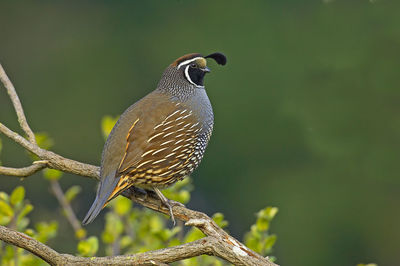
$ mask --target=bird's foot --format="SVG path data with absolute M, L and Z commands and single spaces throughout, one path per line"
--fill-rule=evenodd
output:
M 173 207 L 176 206 L 184 207 L 184 205 L 182 203 L 175 201 L 167 199 L 162 193 L 159 189 L 155 188 L 153 188 L 155 193 L 156 193 L 164 205 L 169 209 L 169 213 L 171 218 L 173 222 L 174 227 L 176 224 L 175 218 L 173 212 Z
M 179 202 L 173 200 L 167 199 L 167 202 L 162 202 L 168 207 L 170 214 L 170 216 L 173 222 L 174 227 L 176 224 L 176 223 L 173 213 L 172 209 L 174 206 L 185 207 L 185 205 Z

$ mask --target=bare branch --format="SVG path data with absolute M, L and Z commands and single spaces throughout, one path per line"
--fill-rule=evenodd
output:
M 27 167 L 19 168 L 13 168 L 0 166 L 0 175 L 4 175 L 20 177 L 20 178 L 27 177 L 34 174 L 39 171 L 47 167 L 47 164 L 40 161 L 39 162 L 41 163 L 35 163 L 35 162 L 31 165 Z
M 14 106 L 18 119 L 20 125 L 28 137 L 29 141 L 34 144 L 36 144 L 36 141 L 35 136 L 28 124 L 20 101 L 15 89 L 12 83 L 9 79 L 4 70 L 1 64 L 0 65 L 0 79 L 6 89 L 9 96 Z
M 213 255 L 224 259 L 235 265 L 267 265 L 272 266 L 276 265 L 265 258 L 254 252 L 228 234 L 222 229 L 206 214 L 188 209 L 184 206 L 174 205 L 173 210 L 174 216 L 183 221 L 188 225 L 197 227 L 208 237 L 178 246 L 133 255 L 121 256 L 83 258 L 65 254 L 60 254 L 49 247 L 24 234 L 0 225 L 0 240 L 22 248 L 33 253 L 52 265 L 93 265 L 97 264 L 120 265 L 159 265 L 201 255 Z M 14 88 L 1 67 L 0 72 L 1 80 L 7 89 L 16 109 L 21 126 L 29 137 L 29 141 L 0 123 L 0 132 L 7 136 L 27 150 L 37 155 L 42 161 L 25 168 L 17 169 L 4 167 L 0 168 L 0 174 L 28 176 L 41 169 L 47 167 L 82 176 L 99 179 L 99 167 L 79 162 L 65 158 L 53 152 L 40 148 L 32 139 L 32 133 L 23 114 L 23 110 Z M 154 193 L 144 191 L 133 187 L 123 193 L 124 196 L 146 207 L 168 215 L 169 211 Z M 52 184 L 56 197 L 60 196 L 57 185 Z M 71 222 L 76 227 L 77 220 L 75 216 Z M 62 205 L 63 199 L 59 198 Z
M 48 262 L 54 257 L 58 255 L 58 253 L 49 247 L 43 244 L 24 234 L 3 226 L 0 226 L 0 239 L 6 242 L 24 249 L 31 252 L 44 260 Z
M 19 133 L 14 132 L 5 126 L 4 124 L 0 123 L 0 132 L 4 133 L 3 134 L 11 139 L 29 151 L 36 154 L 40 148 L 36 145 L 30 142 L 18 134 Z
M 15 132 L 6 127 L 4 124 L 0 123 L 0 132 L 14 141 L 20 145 L 27 150 L 37 155 L 42 160 L 48 161 L 48 167 L 66 172 L 75 174 L 96 179 L 99 179 L 99 167 L 87 164 L 82 163 L 77 161 L 65 158 L 48 150 L 42 149 L 35 144 L 31 143 L 21 136 Z

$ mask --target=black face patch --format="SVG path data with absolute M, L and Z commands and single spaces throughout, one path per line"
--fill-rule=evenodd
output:
M 189 79 L 189 83 L 190 81 L 198 86 L 203 86 L 204 77 L 206 72 L 205 72 L 197 67 L 194 67 L 190 65 L 188 69 L 188 73 L 190 80 Z

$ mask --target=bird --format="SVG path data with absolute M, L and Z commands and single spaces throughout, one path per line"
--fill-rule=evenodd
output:
M 100 181 L 94 202 L 82 222 L 83 226 L 91 223 L 105 206 L 113 199 L 132 186 L 142 189 L 155 192 L 162 202 L 169 210 L 170 216 L 175 226 L 175 221 L 172 209 L 173 202 L 166 198 L 160 190 L 169 186 L 191 174 L 197 167 L 201 161 L 212 133 L 214 122 L 214 116 L 212 107 L 204 86 L 204 76 L 211 71 L 207 66 L 207 58 L 213 59 L 220 65 L 225 65 L 227 60 L 224 54 L 218 52 L 203 56 L 199 53 L 193 53 L 182 56 L 177 59 L 165 69 L 155 90 L 151 92 L 124 111 L 111 131 L 105 143 L 102 154 L 100 172 Z

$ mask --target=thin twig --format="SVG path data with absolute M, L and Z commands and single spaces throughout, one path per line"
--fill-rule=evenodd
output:
M 47 167 L 47 164 L 45 163 L 36 163 L 38 164 L 33 164 L 29 166 L 21 168 L 13 168 L 0 166 L 0 175 L 4 175 L 11 176 L 19 177 L 21 178 L 30 176 L 43 169 Z
M 36 141 L 35 136 L 28 124 L 23 110 L 22 105 L 18 96 L 16 92 L 15 88 L 5 72 L 1 64 L 0 65 L 0 79 L 6 89 L 9 96 L 12 102 L 18 118 L 18 121 L 21 127 L 28 137 L 29 141 L 34 144 L 36 144 Z
M 61 206 L 68 221 L 72 227 L 75 232 L 76 233 L 81 230 L 82 230 L 82 228 L 81 224 L 77 218 L 71 206 L 66 198 L 58 181 L 59 180 L 50 180 L 50 185 L 51 189 L 58 201 Z
M 114 256 L 120 255 L 121 248 L 120 247 L 120 236 L 117 236 L 113 243 L 111 245 L 111 255 Z

